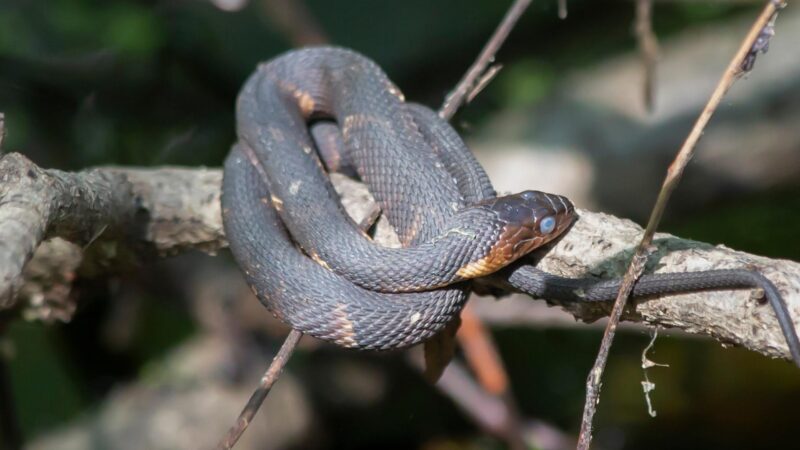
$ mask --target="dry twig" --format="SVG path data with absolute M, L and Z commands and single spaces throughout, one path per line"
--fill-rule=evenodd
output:
M 644 270 L 646 260 L 656 231 L 669 198 L 679 182 L 684 170 L 694 153 L 695 146 L 708 122 L 725 94 L 742 72 L 742 68 L 746 58 L 752 51 L 757 39 L 782 5 L 774 0 L 769 0 L 743 40 L 738 50 L 731 60 L 710 98 L 694 125 L 668 170 L 644 233 L 635 251 L 611 313 L 601 344 L 596 361 L 587 378 L 587 392 L 578 446 L 582 450 L 588 449 L 591 443 L 593 418 L 599 398 L 600 383 L 616 328 L 634 283 Z
M 659 51 L 658 41 L 652 26 L 652 0 L 636 0 L 636 8 L 635 33 L 637 38 L 640 54 L 642 59 L 644 79 L 643 86 L 643 95 L 645 107 L 648 112 L 652 113 L 655 105 L 656 67 Z
M 554 426 L 543 422 L 533 421 L 533 427 L 522 426 L 519 422 L 519 418 L 512 415 L 503 399 L 487 392 L 478 385 L 470 375 L 465 367 L 457 361 L 453 361 L 447 367 L 435 386 L 448 397 L 487 434 L 500 438 L 517 448 L 526 448 L 525 444 L 537 448 L 557 450 L 569 448 L 574 445 L 573 439 Z M 425 369 L 421 355 L 410 350 L 407 354 L 408 363 L 422 373 Z
M 303 334 L 296 330 L 292 330 L 287 337 L 262 378 L 258 387 L 251 396 L 248 402 L 241 412 L 236 422 L 217 445 L 216 449 L 221 450 L 230 450 L 236 443 L 247 428 L 270 391 L 272 386 L 278 379 Z
M 440 109 L 439 114 L 442 118 L 449 120 L 475 88 L 476 84 L 483 75 L 487 67 L 494 61 L 495 55 L 523 13 L 529 5 L 532 0 L 515 0 L 499 25 L 473 64 L 467 71 L 464 76 L 446 98 L 443 105 Z
M 505 411 L 504 437 L 512 449 L 522 449 L 526 447 L 520 420 L 520 415 L 510 389 L 509 379 L 496 345 L 489 331 L 475 313 L 473 308 L 469 302 L 461 312 L 461 325 L 456 336 L 464 352 L 465 358 L 475 374 L 483 389 L 501 403 Z M 459 396 L 458 391 L 454 391 L 450 395 Z
M 260 4 L 268 17 L 288 39 L 292 46 L 299 47 L 313 45 L 320 45 L 328 43 L 329 39 L 321 26 L 302 0 L 260 0 Z
M 499 354 L 488 332 L 477 317 L 467 307 L 462 313 L 463 327 L 458 336 L 467 353 L 468 361 L 485 389 L 503 405 L 507 419 L 504 436 L 509 445 L 515 448 L 522 446 L 522 432 L 518 419 L 516 407 L 509 394 L 508 377 L 500 359 Z M 521 16 L 530 4 L 530 0 L 515 0 L 479 55 L 456 86 L 446 98 L 439 111 L 439 116 L 449 121 L 458 109 L 466 102 L 471 102 L 495 76 L 502 66 L 498 64 L 489 66 L 494 60 L 496 54 Z M 454 391 L 449 394 L 458 402 L 458 391 Z
M 461 316 L 462 324 L 456 336 L 464 350 L 465 357 L 469 362 L 482 386 L 491 394 L 501 396 L 506 394 L 509 389 L 509 380 L 494 342 L 489 332 L 475 313 L 469 303 L 462 311 Z

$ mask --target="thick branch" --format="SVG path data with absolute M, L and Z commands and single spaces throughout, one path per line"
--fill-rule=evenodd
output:
M 128 183 L 113 172 L 92 170 L 77 174 L 42 170 L 20 155 L 10 154 L 0 158 L 0 250 L 0 306 L 10 307 L 13 290 L 20 281 L 19 275 L 23 267 L 30 259 L 41 241 L 49 236 L 61 236 L 80 244 L 88 243 L 105 230 L 130 220 L 134 214 L 132 196 Z
M 20 155 L 9 154 L 0 159 L 3 182 L 0 186 L 0 217 L 8 217 L 12 210 L 18 216 L 11 224 L 26 216 L 31 229 L 50 229 L 50 236 L 62 232 L 69 238 L 91 235 L 104 224 L 105 230 L 96 243 L 88 247 L 83 266 L 99 267 L 95 260 L 102 259 L 102 269 L 117 269 L 120 253 L 97 251 L 96 247 L 132 250 L 138 259 L 170 255 L 192 248 L 213 252 L 225 246 L 219 207 L 220 171 L 215 169 L 136 169 L 100 168 L 71 174 L 39 169 Z M 774 357 L 787 357 L 787 352 L 782 335 L 769 305 L 760 305 L 749 290 L 705 292 L 648 300 L 627 311 L 624 318 L 653 325 L 674 326 L 691 333 L 711 336 Z M 633 222 L 604 214 L 581 211 L 580 219 L 569 233 L 542 258 L 538 266 L 552 273 L 568 276 L 594 275 L 604 277 L 621 276 L 642 230 Z M 791 261 L 771 259 L 658 233 L 655 242 L 657 249 L 649 261 L 649 271 L 667 272 L 750 267 L 760 270 L 775 283 L 784 296 L 794 317 L 800 317 L 800 264 Z M 35 244 L 35 237 L 26 228 L 4 226 L 0 230 L 0 268 L 5 276 L 0 283 L 0 291 L 8 292 L 13 282 L 20 282 L 21 257 Z M 334 182 L 355 219 L 369 213 L 371 197 L 362 184 L 334 175 Z M 564 308 L 583 321 L 593 321 L 608 314 L 609 304 L 564 304 Z M 57 198 L 59 202 L 20 203 L 7 193 L 23 191 L 24 185 L 45 199 Z M 107 213 L 101 207 L 137 219 L 124 223 Z M 52 255 L 43 248 L 31 264 Z M 379 239 L 390 237 L 386 228 L 379 225 Z M 32 179 L 25 175 L 30 168 L 42 176 Z M 91 233 L 74 228 L 83 222 Z M 54 218 L 63 220 L 64 224 L 47 223 Z M 58 215 L 46 209 L 58 205 Z M 32 283 L 42 283 L 41 275 L 35 280 L 25 278 Z M 115 195 L 101 192 L 109 188 Z M 19 297 L 29 304 L 31 299 Z
M 72 173 L 55 170 L 43 170 L 21 155 L 13 153 L 0 157 L 0 272 L 0 308 L 12 306 L 14 295 L 21 286 L 21 272 L 43 240 L 59 236 L 84 247 L 98 240 L 91 248 L 93 257 L 90 262 L 100 270 L 110 266 L 121 266 L 148 255 L 167 255 L 191 248 L 213 251 L 225 245 L 219 213 L 219 190 L 221 175 L 219 171 L 164 168 L 154 170 L 101 168 Z

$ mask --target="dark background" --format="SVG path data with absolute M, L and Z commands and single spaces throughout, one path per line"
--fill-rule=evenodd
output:
M 42 166 L 74 170 L 96 165 L 155 165 L 219 166 L 234 138 L 234 95 L 255 64 L 292 47 L 261 1 L 253 0 L 242 11 L 226 12 L 205 1 L 157 1 L 3 0 L 0 4 L 0 108 L 6 115 L 5 151 L 20 151 Z M 120 388 L 160 373 L 172 350 L 209 330 L 198 318 L 189 284 L 202 268 L 229 267 L 202 273 L 233 278 L 227 253 L 217 258 L 194 254 L 110 279 L 80 279 L 81 310 L 71 323 L 48 326 L 16 320 L 3 344 L 12 349 L 11 378 L 20 425 L 30 442 L 67 425 L 90 422 Z M 796 448 L 796 406 L 800 400 L 800 373 L 789 364 L 702 339 L 673 337 L 658 339 L 653 359 L 671 365 L 648 372 L 657 387 L 652 396 L 658 417 L 648 417 L 641 389 L 640 355 L 650 336 L 639 328 L 621 333 L 612 351 L 596 423 L 597 448 Z M 436 449 L 503 448 L 503 443 L 480 432 L 447 398 L 428 385 L 396 355 L 355 354 L 323 346 L 301 350 L 289 366 L 309 400 L 314 418 L 304 438 L 293 442 L 297 448 L 415 448 Z M 377 61 L 410 99 L 436 107 L 460 77 L 506 10 L 507 2 L 470 0 L 381 2 L 308 0 L 306 5 L 333 43 L 358 50 Z M 497 58 L 506 66 L 491 85 L 455 119 L 467 139 L 484 139 L 499 113 L 547 109 L 568 74 L 582 73 L 603 62 L 635 51 L 632 2 L 570 1 L 567 21 L 557 19 L 555 0 L 533 4 Z M 578 325 L 496 329 L 495 336 L 509 370 L 517 403 L 525 414 L 545 421 L 569 435 L 576 435 L 583 405 L 584 381 L 600 340 L 599 328 Z M 680 203 L 699 194 L 684 186 L 662 230 L 767 256 L 799 260 L 800 183 L 722 184 L 718 194 L 699 202 Z M 757 4 L 732 2 L 658 2 L 655 11 L 655 29 L 662 41 L 697 29 L 757 15 Z M 343 359 L 385 381 L 385 390 L 361 405 L 338 397 L 328 377 Z M 252 371 L 262 371 L 279 342 L 280 332 L 258 334 Z M 617 203 L 599 194 L 590 206 L 643 221 L 645 216 L 616 195 Z M 668 159 L 661 158 L 659 172 L 626 194 L 651 203 Z M 671 123 L 671 138 L 657 141 L 673 151 L 688 131 L 687 119 Z M 759 77 L 759 66 L 797 55 L 772 52 L 760 57 L 752 78 Z M 778 116 L 796 114 L 797 104 L 780 103 L 769 113 Z M 598 163 L 595 184 L 615 177 Z M 654 140 L 643 139 L 632 151 L 646 152 Z M 97 440 L 92 448 L 116 448 L 109 440 Z M 562 117 L 563 134 L 570 134 L 571 117 Z M 790 82 L 772 97 L 795 92 Z M 768 114 L 748 119 L 749 123 L 772 120 Z M 233 418 L 226 423 L 206 424 L 222 431 Z M 238 368 L 222 367 L 232 379 Z

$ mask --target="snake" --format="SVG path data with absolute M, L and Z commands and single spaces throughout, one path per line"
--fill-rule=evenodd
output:
M 237 140 L 224 162 L 222 195 L 223 223 L 231 251 L 256 297 L 277 317 L 299 331 L 345 347 L 368 350 L 401 349 L 430 339 L 458 316 L 476 280 L 539 298 L 577 302 L 611 301 L 616 298 L 622 279 L 570 278 L 553 275 L 536 268 L 525 256 L 561 237 L 579 217 L 573 204 L 563 196 L 531 190 L 498 197 L 487 175 L 455 130 L 428 107 L 405 101 L 402 93 L 375 62 L 352 50 L 336 47 L 312 47 L 287 52 L 259 65 L 240 90 L 236 105 Z M 800 343 L 784 300 L 772 282 L 758 272 L 745 268 L 642 275 L 633 288 L 632 299 L 713 289 L 760 288 L 776 314 L 796 365 L 800 366 Z M 365 184 L 398 236 L 400 248 L 388 248 L 377 243 L 347 215 L 327 173 L 336 168 L 351 172 Z

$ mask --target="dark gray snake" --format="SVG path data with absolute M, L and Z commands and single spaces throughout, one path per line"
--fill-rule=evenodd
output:
M 275 315 L 299 331 L 355 349 L 392 349 L 413 345 L 432 337 L 458 314 L 470 292 L 470 279 L 492 275 L 496 284 L 540 298 L 570 301 L 606 301 L 615 299 L 621 280 L 571 279 L 547 274 L 518 259 L 563 233 L 575 218 L 574 207 L 565 197 L 533 191 L 497 198 L 485 173 L 453 129 L 428 108 L 404 102 L 403 96 L 374 62 L 350 50 L 326 47 L 291 51 L 260 66 L 244 85 L 237 102 L 237 128 L 239 140 L 226 159 L 222 198 L 224 226 L 234 255 L 256 295 Z M 742 270 L 717 270 L 700 272 L 644 275 L 635 286 L 632 298 L 710 289 L 760 287 L 774 308 L 795 361 L 800 361 L 800 345 L 783 299 L 770 281 L 757 272 Z M 325 164 L 352 168 L 368 187 L 400 238 L 403 248 L 393 250 L 376 244 L 345 214 L 316 150 L 325 156 Z

